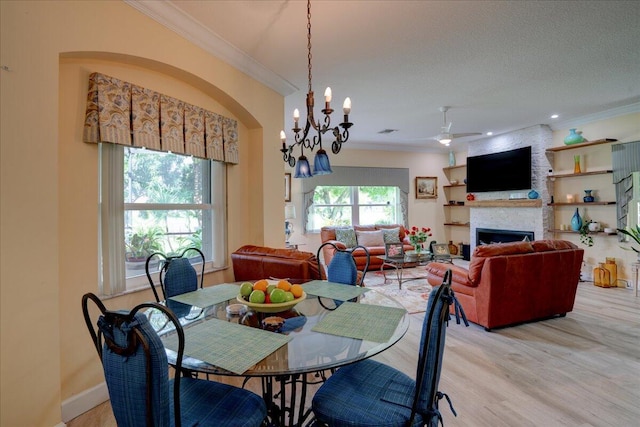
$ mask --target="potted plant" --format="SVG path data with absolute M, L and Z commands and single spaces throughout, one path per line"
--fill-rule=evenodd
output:
M 146 229 L 140 229 L 125 237 L 125 245 L 126 249 L 125 256 L 126 263 L 140 264 L 143 266 L 147 259 L 152 253 L 160 251 L 163 249 L 162 242 L 164 235 L 160 227 L 153 227 Z
M 618 228 L 617 231 L 629 237 L 635 241 L 639 246 L 637 247 L 629 246 L 631 247 L 622 247 L 623 249 L 628 250 L 632 250 L 637 253 L 639 263 L 640 261 L 640 225 L 636 225 L 636 228 L 631 227 L 625 228 L 627 229 L 622 229 Z
M 591 234 L 590 234 L 592 230 L 590 229 L 589 225 L 595 222 L 590 220 L 584 222 L 579 231 L 580 237 L 580 242 L 585 245 L 589 247 L 592 247 L 594 243 L 593 242 L 593 238 Z

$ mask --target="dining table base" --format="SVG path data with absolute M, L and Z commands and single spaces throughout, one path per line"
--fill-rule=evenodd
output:
M 324 371 L 315 373 L 282 375 L 278 376 L 268 376 L 262 377 L 262 392 L 267 408 L 268 413 L 269 427 L 302 427 L 304 423 L 311 415 L 311 409 L 306 407 L 307 390 L 309 385 L 319 384 L 325 381 L 326 377 Z M 310 381 L 308 376 L 312 374 L 315 378 Z M 275 384 L 279 390 L 277 392 L 273 389 Z

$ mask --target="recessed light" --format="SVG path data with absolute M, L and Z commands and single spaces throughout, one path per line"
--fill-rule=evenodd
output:
M 558 114 L 554 114 L 549 117 L 552 119 L 556 119 L 560 116 Z
M 493 132 L 487 132 L 486 135 L 489 136 L 493 135 Z

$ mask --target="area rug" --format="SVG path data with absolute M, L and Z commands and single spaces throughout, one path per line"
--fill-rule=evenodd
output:
M 364 282 L 366 287 L 394 299 L 402 305 L 410 314 L 415 313 L 425 312 L 428 298 L 432 288 L 427 282 L 426 277 L 426 272 L 424 267 L 406 268 L 403 272 L 403 278 L 402 289 L 399 289 L 398 283 L 394 270 L 386 270 L 387 280 L 385 285 L 384 277 L 380 271 L 371 271 L 366 274 Z M 413 279 L 415 280 L 404 281 L 408 279 Z

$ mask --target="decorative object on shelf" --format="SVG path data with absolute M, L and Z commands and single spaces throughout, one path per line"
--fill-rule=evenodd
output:
M 415 226 L 412 226 L 408 234 L 410 243 L 414 246 L 415 253 L 419 255 L 423 248 L 423 243 L 425 243 L 428 238 L 432 236 L 431 229 L 427 227 L 423 227 L 419 228 Z
M 572 194 L 567 194 L 566 197 L 567 203 L 574 203 L 574 195 Z
M 594 202 L 595 201 L 595 197 L 592 195 L 592 191 L 594 190 L 584 190 L 585 194 L 584 198 L 583 196 L 583 201 L 586 203 Z
M 472 193 L 468 193 L 466 197 L 467 201 L 474 201 L 475 199 L 475 195 Z
M 463 181 L 463 182 L 466 186 L 467 182 L 467 178 L 464 178 Z
M 539 193 L 535 190 L 533 190 L 533 189 L 529 191 L 528 196 L 529 199 L 537 199 L 539 197 Z
M 625 228 L 627 229 L 622 229 L 618 228 L 617 231 L 622 234 L 627 236 L 634 240 L 636 243 L 640 245 L 640 225 L 636 225 L 635 228 L 631 227 Z M 624 250 L 632 250 L 637 253 L 638 258 L 638 262 L 640 262 L 640 246 L 636 247 L 631 246 L 627 247 L 621 246 Z
M 456 185 L 458 184 L 458 180 L 454 179 L 452 180 L 450 180 L 450 184 L 452 185 Z
M 295 219 L 296 217 L 295 205 L 285 205 L 285 242 L 289 247 L 290 242 L 290 238 L 293 233 L 293 223 L 289 220 Z
M 588 247 L 592 247 L 594 243 L 592 235 L 591 236 L 589 226 L 592 222 L 584 220 L 580 227 L 577 231 L 579 232 L 580 236 L 580 242 Z M 572 230 L 573 228 L 573 217 L 572 219 Z
M 453 167 L 454 166 L 456 165 L 455 153 L 452 151 L 450 151 L 449 154 L 449 166 Z
M 575 211 L 575 212 L 571 219 L 571 229 L 574 231 L 580 231 L 582 227 L 583 223 L 582 218 L 581 218 L 577 207 Z
M 320 111 L 324 114 L 323 124 L 320 120 L 316 121 L 314 117 L 314 93 L 312 89 L 311 18 L 311 11 L 310 0 L 307 0 L 307 27 L 308 91 L 306 99 L 307 115 L 303 129 L 299 127 L 300 114 L 298 108 L 293 112 L 294 124 L 295 142 L 287 147 L 285 131 L 281 130 L 280 135 L 282 143 L 283 160 L 292 167 L 296 166 L 294 178 L 308 178 L 314 175 L 323 175 L 332 173 L 328 156 L 322 145 L 322 135 L 328 132 L 336 138 L 331 145 L 331 150 L 335 155 L 340 152 L 342 144 L 348 141 L 349 135 L 349 129 L 353 124 L 349 122 L 349 116 L 351 109 L 351 101 L 348 96 L 345 100 L 343 106 L 343 122 L 337 126 L 331 127 L 330 115 L 334 112 L 330 105 L 332 97 L 331 89 L 327 87 L 325 94 L 325 108 Z M 312 151 L 319 146 L 314 162 L 314 169 L 312 173 L 308 160 L 304 154 L 304 148 Z M 297 163 L 292 151 L 296 145 L 300 146 L 300 156 Z M 311 138 L 309 134 L 312 127 L 318 133 Z
M 449 251 L 451 255 L 457 255 L 458 253 L 458 248 L 455 244 L 454 245 L 452 240 L 450 240 L 448 245 L 449 247 Z
M 579 174 L 581 173 L 580 156 L 581 155 L 575 155 L 574 158 L 574 174 Z
M 593 221 L 589 221 L 587 224 L 588 230 L 591 232 L 599 232 L 601 228 L 601 226 L 599 222 Z
M 564 138 L 564 141 L 565 145 L 570 145 L 585 142 L 585 138 L 579 133 L 577 132 L 575 128 L 573 128 L 569 130 L 569 134 Z

